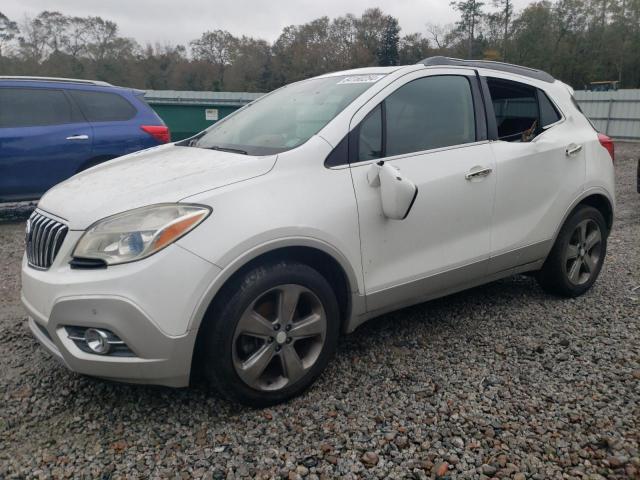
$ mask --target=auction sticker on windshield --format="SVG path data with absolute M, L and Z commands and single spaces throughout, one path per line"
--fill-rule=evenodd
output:
M 343 84 L 366 83 L 373 83 L 386 76 L 382 74 L 371 74 L 369 75 L 359 75 L 349 76 L 345 78 L 338 82 L 338 84 Z

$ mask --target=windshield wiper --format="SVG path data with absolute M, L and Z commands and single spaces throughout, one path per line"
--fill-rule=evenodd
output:
M 244 150 L 233 148 L 217 146 L 212 146 L 208 147 L 204 147 L 212 150 L 223 151 L 224 151 L 246 155 L 248 154 L 248 152 Z

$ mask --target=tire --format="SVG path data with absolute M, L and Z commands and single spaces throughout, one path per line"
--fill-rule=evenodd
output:
M 606 254 L 608 231 L 606 222 L 601 212 L 591 206 L 581 205 L 568 218 L 562 228 L 551 251 L 537 277 L 538 282 L 543 289 L 550 293 L 565 297 L 577 297 L 589 290 L 595 282 L 601 270 Z
M 301 263 L 282 261 L 258 266 L 241 274 L 222 289 L 207 318 L 202 339 L 204 365 L 200 365 L 210 384 L 231 401 L 254 407 L 263 407 L 281 403 L 302 393 L 317 379 L 335 353 L 339 334 L 340 318 L 336 295 L 327 280 L 313 268 Z

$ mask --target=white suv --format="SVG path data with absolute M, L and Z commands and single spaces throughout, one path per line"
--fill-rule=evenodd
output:
M 578 296 L 592 287 L 602 266 L 614 210 L 613 143 L 595 131 L 579 110 L 569 87 L 544 72 L 506 64 L 435 57 L 413 66 L 369 68 L 329 74 L 285 86 L 234 113 L 191 139 L 138 152 L 87 170 L 52 189 L 43 197 L 27 225 L 27 245 L 22 271 L 22 297 L 34 336 L 69 368 L 84 374 L 130 382 L 186 387 L 196 369 L 230 399 L 252 405 L 274 404 L 300 393 L 318 377 L 334 352 L 340 334 L 351 332 L 369 317 L 518 273 L 534 272 L 544 290 L 565 296 Z

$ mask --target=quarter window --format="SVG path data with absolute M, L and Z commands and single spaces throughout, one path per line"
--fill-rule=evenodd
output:
M 538 90 L 538 94 L 540 110 L 540 114 L 541 126 L 545 128 L 555 123 L 561 119 L 560 115 L 556 108 L 545 93 L 541 90 Z
M 364 120 L 361 125 L 360 129 L 358 149 L 359 154 L 358 161 L 364 161 L 382 157 L 382 108 L 379 104 Z
M 136 113 L 136 109 L 126 100 L 121 96 L 115 93 L 81 90 L 74 90 L 69 92 L 79 105 L 88 121 L 93 122 L 116 121 L 125 121 L 134 117 Z
M 17 127 L 44 126 L 70 123 L 74 121 L 71 105 L 62 90 L 30 88 L 0 88 L 0 127 Z
M 470 83 L 465 76 L 432 76 L 415 80 L 403 86 L 391 94 L 366 117 L 360 125 L 358 133 L 358 156 L 356 160 L 361 161 L 475 142 L 476 138 L 474 106 Z

